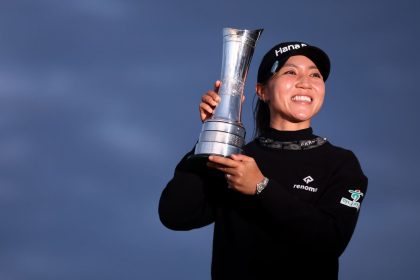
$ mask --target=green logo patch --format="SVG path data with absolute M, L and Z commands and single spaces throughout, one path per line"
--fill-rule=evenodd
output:
M 363 194 L 360 190 L 356 189 L 357 190 L 349 190 L 349 191 L 351 194 L 351 199 L 353 200 L 350 200 L 344 197 L 342 197 L 340 203 L 346 206 L 354 208 L 356 208 L 358 211 L 360 207 L 360 202 L 357 201 L 363 196 Z

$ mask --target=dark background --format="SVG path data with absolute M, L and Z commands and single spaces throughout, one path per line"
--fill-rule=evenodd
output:
M 418 146 L 419 137 L 420 29 L 420 3 L 416 1 L 232 1 L 37 0 L 0 0 L 0 279 L 209 279 L 212 235 L 212 226 L 188 232 L 173 232 L 163 227 L 158 218 L 157 208 L 161 191 L 171 177 L 176 163 L 196 143 L 201 127 L 198 112 L 200 97 L 220 76 L 223 27 L 265 28 L 254 55 L 247 82 L 243 118 L 249 141 L 253 131 L 252 104 L 257 67 L 264 53 L 277 42 L 298 40 L 319 46 L 330 55 L 332 66 L 324 107 L 313 123 L 315 132 L 328 138 L 333 144 L 351 149 L 356 153 L 369 180 L 369 188 L 354 236 L 341 260 L 340 279 L 415 279 L 419 273 L 420 218 L 420 190 L 417 176 L 420 170 Z

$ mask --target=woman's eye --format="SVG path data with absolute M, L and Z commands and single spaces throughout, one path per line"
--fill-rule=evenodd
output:
M 294 70 L 287 70 L 289 71 L 285 71 L 284 74 L 288 74 L 292 75 L 296 74 Z
M 313 77 L 320 78 L 322 78 L 322 75 L 319 73 L 314 73 L 310 75 Z

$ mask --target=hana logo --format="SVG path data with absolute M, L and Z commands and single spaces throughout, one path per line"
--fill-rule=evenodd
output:
M 306 176 L 308 177 L 303 178 L 303 180 L 306 184 L 310 184 L 309 183 L 314 181 L 314 179 L 310 176 Z
M 349 190 L 350 194 L 351 192 L 351 198 L 354 200 L 349 200 L 349 199 L 342 197 L 340 203 L 346 206 L 356 208 L 358 211 L 360 207 L 360 202 L 356 202 L 363 196 L 363 194 L 360 190 L 356 189 L 357 190 Z

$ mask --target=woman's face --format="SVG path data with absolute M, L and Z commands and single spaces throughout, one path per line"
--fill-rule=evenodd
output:
M 290 57 L 283 66 L 267 84 L 263 91 L 263 99 L 268 103 L 270 111 L 270 125 L 275 128 L 280 126 L 285 127 L 290 127 L 290 125 L 299 125 L 299 128 L 309 127 L 311 119 L 320 109 L 323 103 L 325 92 L 325 84 L 322 75 L 314 63 L 305 56 L 300 55 Z

